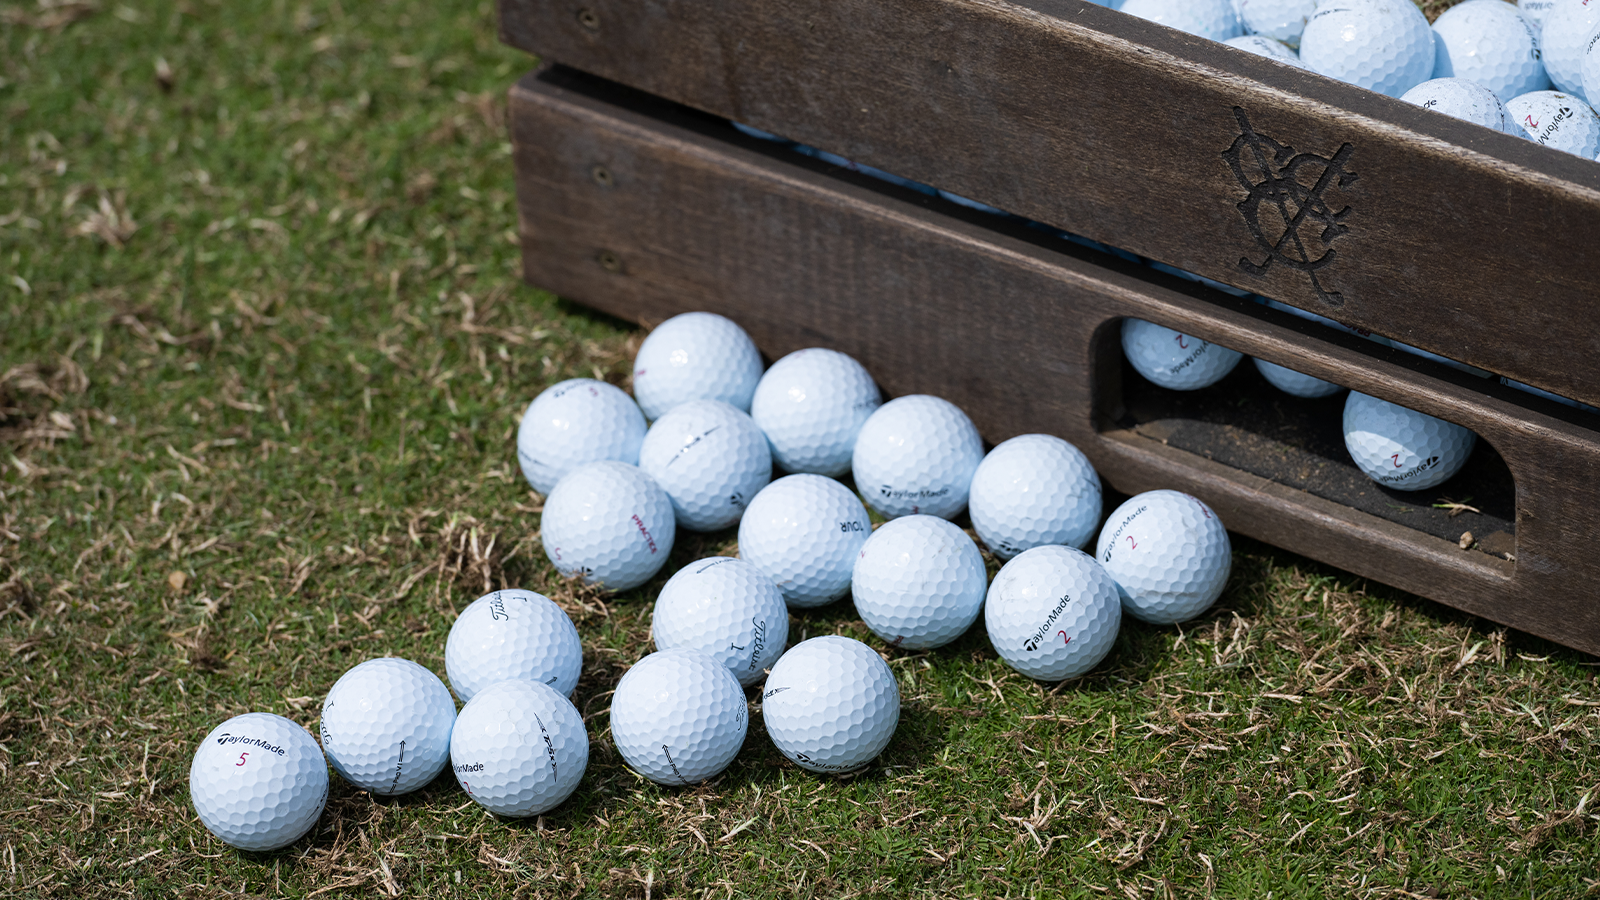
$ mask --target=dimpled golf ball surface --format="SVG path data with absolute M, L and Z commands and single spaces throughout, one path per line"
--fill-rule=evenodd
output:
M 951 522 L 934 516 L 915 515 L 898 518 L 879 527 L 861 548 L 853 570 L 852 593 L 856 610 L 868 627 L 891 646 L 907 649 L 928 649 L 943 646 L 964 634 L 980 612 L 987 586 L 987 575 L 982 555 L 970 537 Z
M 509 680 L 496 683 L 479 692 L 461 711 L 452 734 L 450 753 L 453 770 L 464 791 L 488 811 L 516 818 L 537 815 L 555 808 L 575 791 L 588 764 L 589 742 L 581 717 L 571 702 L 548 685 L 524 680 Z
M 1351 392 L 1346 401 L 1343 417 L 1345 444 L 1356 465 L 1370 478 L 1382 486 L 1398 490 L 1420 490 L 1437 486 L 1450 478 L 1466 463 L 1476 442 L 1476 435 L 1467 428 L 1365 394 Z
M 1294 396 L 1311 399 L 1330 396 L 1344 390 L 1342 386 L 1260 359 L 1253 359 L 1254 364 L 1262 376 L 1276 388 Z
M 757 567 L 777 586 L 789 608 L 806 608 L 822 606 L 840 599 L 849 591 L 855 558 L 872 530 L 869 516 L 858 496 L 837 481 L 815 474 L 796 474 L 777 479 L 757 494 L 741 519 L 738 534 L 739 557 Z
M 456 696 L 464 702 L 489 685 L 506 679 L 524 679 L 548 684 L 564 696 L 570 696 L 577 686 L 582 667 L 582 652 L 579 634 L 565 611 L 547 597 L 529 590 L 510 589 L 493 592 L 477 599 L 459 614 L 448 635 L 445 651 L 446 672 Z
M 715 557 L 694 562 L 677 572 L 662 589 L 653 608 L 652 634 L 658 650 L 693 650 L 711 657 L 728 669 L 742 686 L 752 685 L 766 677 L 766 672 L 784 652 L 788 635 L 788 610 L 781 592 L 766 574 L 747 561 L 728 557 Z
M 714 313 L 692 312 L 670 318 L 655 329 L 640 346 L 633 369 L 633 392 L 645 416 L 653 421 L 680 404 L 700 399 L 719 400 L 747 412 L 762 372 L 760 354 L 748 335 L 733 321 Z
M 1302 33 L 1317 4 L 1316 0 L 1241 0 L 1239 6 L 1242 25 L 1247 33 L 1267 37 L 1292 46 L 1298 45 Z
M 1290 47 L 1278 40 L 1258 35 L 1245 35 L 1225 40 L 1223 44 L 1257 55 L 1267 57 L 1298 68 L 1306 68 L 1298 56 Z
M 1585 98 L 1593 98 L 1592 104 L 1600 101 L 1600 23 L 1591 31 L 1582 45 L 1580 59 L 1580 80 Z
M 1550 81 L 1541 58 L 1538 30 L 1520 11 L 1502 0 L 1469 0 L 1445 11 L 1433 24 L 1436 47 L 1434 78 L 1456 77 L 1469 80 L 1491 91 L 1503 102 L 1523 93 L 1549 88 Z
M 653 423 L 641 447 L 639 467 L 654 479 L 670 497 L 679 526 L 696 531 L 716 531 L 736 524 L 754 495 L 770 482 L 772 467 L 768 441 L 749 415 L 719 400 L 695 400 L 679 405 Z
M 322 708 L 320 727 L 323 750 L 334 770 L 356 787 L 383 796 L 404 794 L 428 784 L 447 765 L 450 734 L 457 714 L 453 697 L 436 675 L 412 661 L 396 658 L 382 658 L 365 661 L 346 672 L 329 691 Z
M 831 635 L 806 640 L 788 651 L 774 668 L 763 691 L 763 719 L 768 734 L 783 755 L 807 770 L 822 773 L 844 773 L 860 769 L 880 754 L 892 739 L 900 715 L 900 696 L 897 682 L 885 661 L 867 645 L 843 636 Z
M 697 784 L 721 773 L 737 755 L 746 737 L 748 725 L 747 702 L 741 685 L 728 669 L 707 655 L 688 649 L 663 650 L 645 657 L 624 673 L 613 694 L 610 716 L 611 731 L 616 747 L 631 768 L 655 782 L 671 786 Z
M 1539 91 L 1513 98 L 1507 105 L 1507 111 L 1527 138 L 1544 146 L 1592 159 L 1600 152 L 1600 116 L 1579 97 L 1555 91 Z
M 1101 481 L 1086 456 L 1069 442 L 1050 435 L 1032 434 L 1012 438 L 995 447 L 985 458 L 974 475 L 969 498 L 969 510 L 974 529 L 987 547 L 1005 561 L 1032 547 L 1059 543 L 1081 549 L 1094 535 L 1102 507 Z
M 517 446 L 518 461 L 525 478 L 536 491 L 547 495 L 564 474 L 585 463 L 609 459 L 636 465 L 646 429 L 645 418 L 633 400 L 619 388 L 593 379 L 573 379 L 557 383 L 539 394 L 525 412 L 518 431 Z
M 1239 35 L 1242 28 L 1231 0 L 1124 0 L 1120 7 L 1122 12 L 1165 25 L 1197 36 L 1219 41 Z
M 1059 681 L 1085 674 L 1101 662 L 1113 647 L 1120 627 L 1122 610 L 1115 583 L 1101 565 L 1081 550 L 1057 545 L 1032 548 L 1008 562 L 996 576 L 989 589 L 984 612 L 989 639 L 1002 659 L 1016 671 L 1040 681 Z
M 1138 619 L 1155 624 L 1170 624 L 1190 620 L 1208 609 L 1221 594 L 1231 571 L 1231 542 L 1218 516 L 1199 499 L 1177 491 L 1157 490 L 1132 497 L 1111 514 L 1097 541 L 1096 556 L 1118 586 L 1123 610 Z
M 786 471 L 840 477 L 849 471 L 854 443 L 863 423 L 882 404 L 878 387 L 863 366 L 850 356 L 830 349 L 812 348 L 794 352 L 777 361 L 760 379 L 751 406 L 751 417 L 768 439 L 774 461 Z
M 1195 390 L 1210 386 L 1229 374 L 1243 357 L 1241 353 L 1147 321 L 1136 319 L 1124 319 L 1122 327 L 1121 340 L 1125 355 L 1138 373 L 1159 386 L 1177 390 Z
M 874 412 L 863 426 L 854 448 L 852 466 L 855 483 L 869 506 L 887 518 L 919 513 L 954 519 L 966 506 L 971 479 L 983 456 L 982 441 L 975 426 L 963 411 L 948 401 L 928 395 L 910 395 L 892 400 Z
M 212 730 L 197 748 L 190 769 L 190 797 L 201 822 L 212 834 L 231 846 L 248 851 L 271 851 L 290 845 L 311 830 L 326 805 L 329 783 L 327 766 L 321 748 L 304 728 L 287 718 L 267 713 L 251 713 L 231 718 Z
M 1323 75 L 1397 98 L 1434 73 L 1434 36 L 1425 16 L 1411 0 L 1324 0 L 1306 25 L 1301 38 L 1300 57 L 1307 67 Z
M 1440 77 L 1423 82 L 1401 96 L 1402 101 L 1498 131 L 1522 136 L 1522 129 L 1512 124 L 1506 109 L 1494 92 L 1481 85 L 1460 77 Z M 1489 0 L 1505 7 L 1503 0 Z
M 1584 97 L 1581 70 L 1582 57 L 1592 31 L 1600 24 L 1600 3 L 1593 0 L 1555 0 L 1546 14 L 1540 33 L 1540 45 L 1541 57 L 1549 78 L 1557 90 Z
M 671 552 L 676 533 L 676 518 L 671 499 L 652 478 L 635 466 L 613 461 L 588 464 L 570 472 L 548 496 L 541 518 L 541 539 L 548 557 L 564 577 L 581 576 L 586 583 L 602 585 L 613 592 L 630 589 L 646 582 L 657 573 Z

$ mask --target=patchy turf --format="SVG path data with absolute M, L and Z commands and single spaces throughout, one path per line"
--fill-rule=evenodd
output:
M 498 45 L 487 4 L 112 2 L 47 1 L 0 4 L 0 659 L 0 892 L 21 897 L 399 896 L 1063 895 L 1068 896 L 1577 896 L 1600 889 L 1594 826 L 1600 696 L 1591 659 L 1242 540 L 1231 588 L 1218 608 L 1183 630 L 1127 624 L 1107 664 L 1080 682 L 1044 687 L 1009 673 L 978 631 L 935 653 L 890 654 L 906 700 L 900 732 L 878 766 L 851 781 L 813 777 L 782 761 L 755 721 L 744 752 L 725 776 L 696 790 L 662 790 L 628 773 L 605 734 L 608 690 L 647 647 L 651 587 L 616 597 L 576 589 L 556 578 L 537 544 L 539 501 L 519 478 L 511 447 L 517 415 L 544 384 L 581 374 L 623 383 L 639 333 L 518 284 L 502 92 L 531 61 Z M 556 596 L 584 634 L 586 667 L 577 698 L 595 742 L 582 789 L 557 812 L 526 823 L 493 819 L 467 800 L 448 775 L 414 796 L 380 802 L 335 778 L 328 810 L 314 834 L 279 854 L 239 854 L 208 836 L 188 807 L 187 766 L 197 740 L 228 715 L 263 709 L 315 726 L 322 695 L 344 669 L 374 655 L 404 655 L 439 671 L 451 616 L 489 586 L 524 585 Z M 793 637 L 838 632 L 872 640 L 847 603 L 796 616 Z M 729 534 L 681 539 L 667 569 L 734 547 Z

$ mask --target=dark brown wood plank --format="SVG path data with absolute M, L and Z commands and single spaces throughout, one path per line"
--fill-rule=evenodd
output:
M 1600 352 L 1600 245 L 1589 237 L 1600 223 L 1600 166 L 1077 0 L 699 0 L 692 4 L 663 0 L 500 0 L 502 35 L 508 43 L 571 66 L 777 133 L 1587 402 L 1600 406 L 1600 368 L 1576 364 Z M 1255 232 L 1238 206 L 1281 168 L 1253 150 L 1281 145 L 1340 163 L 1321 194 L 1348 230 L 1325 243 L 1315 215 L 1294 231 L 1306 249 L 1269 250 L 1287 230 L 1274 204 L 1266 203 Z M 1245 134 L 1255 135 L 1236 174 L 1226 155 Z M 1327 265 L 1312 274 L 1289 265 L 1289 257 L 1320 259 L 1331 250 Z M 1311 187 L 1330 166 L 1312 159 L 1299 180 Z
M 1108 265 L 970 221 L 891 189 L 872 189 L 857 177 L 744 140 L 724 124 L 558 68 L 522 81 L 511 93 L 511 115 L 526 277 L 530 282 L 623 318 L 653 322 L 692 308 L 721 312 L 741 322 L 769 356 L 823 344 L 860 358 L 890 394 L 926 392 L 945 396 L 968 410 L 990 442 L 1036 430 L 1058 434 L 1084 448 L 1109 484 L 1127 493 L 1160 486 L 1188 490 L 1213 503 L 1233 530 L 1592 653 L 1600 650 L 1600 611 L 1591 600 L 1600 562 L 1588 547 L 1600 520 L 1590 487 L 1600 476 L 1600 440 L 1568 419 L 1578 414 L 1457 373 L 1424 374 L 1392 351 L 1232 298 L 1180 288 L 1183 283 L 1145 270 Z M 1515 561 L 1460 550 L 1453 543 L 1163 444 L 1117 425 L 1125 410 L 1114 332 L 1121 316 L 1144 317 L 1469 426 L 1495 447 L 1516 479 Z

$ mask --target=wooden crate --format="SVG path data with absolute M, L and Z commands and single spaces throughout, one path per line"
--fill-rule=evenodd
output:
M 1600 402 L 1600 380 L 1572 365 L 1596 339 L 1591 315 L 1596 252 L 1567 237 L 1600 218 L 1599 166 L 1187 39 L 1087 4 L 916 3 L 890 10 L 844 3 L 833 13 L 798 2 L 666 4 L 635 0 L 561 9 L 537 0 L 502 0 L 502 26 L 509 42 L 646 88 L 657 96 L 549 64 L 512 89 L 511 116 L 528 281 L 624 318 L 652 322 L 689 309 L 714 309 L 740 321 L 770 357 L 808 346 L 832 346 L 862 359 L 889 394 L 939 393 L 967 409 L 990 442 L 1033 430 L 1059 434 L 1085 449 L 1110 486 L 1126 493 L 1167 486 L 1191 491 L 1215 505 L 1233 530 L 1589 652 L 1600 652 L 1600 620 L 1588 588 L 1600 570 L 1586 546 L 1600 517 L 1591 486 L 1600 470 L 1600 438 L 1587 414 L 1081 248 L 1040 231 L 887 185 L 740 135 L 719 118 L 727 115 L 1238 285 L 1566 395 Z M 1242 373 L 1223 391 L 1178 396 L 1126 374 L 1115 334 L 1123 316 L 1141 317 L 1469 426 L 1484 439 L 1469 469 L 1435 492 L 1410 495 L 1376 489 L 1343 458 L 1334 405 L 1290 404 Z M 1334 262 L 1310 272 L 1277 262 L 1252 276 L 1237 261 L 1259 246 L 1239 207 L 1250 194 L 1225 155 L 1265 132 L 1280 142 L 1325 149 L 1323 171 L 1353 170 L 1346 232 L 1331 239 Z M 1040 95 L 1093 113 L 1111 68 L 1132 88 L 1184 110 L 1115 134 L 1051 112 L 1031 113 L 991 91 L 1061 63 L 1041 49 L 1091 55 L 1070 64 L 1100 87 L 1046 88 Z M 1463 224 L 1470 198 L 1507 208 L 1542 199 L 1524 229 Z M 848 16 L 881 16 L 876 33 L 901 35 L 921 21 L 923 46 L 848 40 Z M 1422 285 L 1472 285 L 1440 308 L 1417 301 Z M 1206 119 L 1202 99 L 1227 94 L 1232 131 Z M 1432 502 L 1469 495 L 1481 512 L 1450 518 Z M 1014 38 L 1005 62 L 972 46 L 1001 33 Z M 944 54 L 964 67 L 909 77 Z M 1428 255 L 1444 239 L 1465 242 L 1458 252 Z M 826 75 L 807 53 L 838 57 Z M 771 55 L 810 67 L 784 74 Z M 1470 551 L 1454 540 L 1467 529 L 1480 540 Z M 982 120 L 991 138 L 976 141 L 969 126 Z M 881 115 L 847 116 L 853 102 Z

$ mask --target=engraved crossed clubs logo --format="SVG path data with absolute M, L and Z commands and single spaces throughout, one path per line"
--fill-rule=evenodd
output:
M 1333 187 L 1347 187 L 1356 181 L 1358 175 L 1347 168 L 1354 147 L 1346 142 L 1331 157 L 1299 152 L 1255 131 L 1242 108 L 1234 109 L 1241 132 L 1223 156 L 1248 196 L 1236 205 L 1266 257 L 1259 265 L 1247 257 L 1240 259 L 1241 268 L 1255 277 L 1265 274 L 1275 262 L 1307 273 L 1320 300 L 1335 308 L 1344 303 L 1341 293 L 1327 289 L 1319 272 L 1333 263 L 1338 253 L 1327 246 L 1350 229 L 1343 221 L 1353 213 L 1349 205 L 1334 211 L 1325 196 Z

